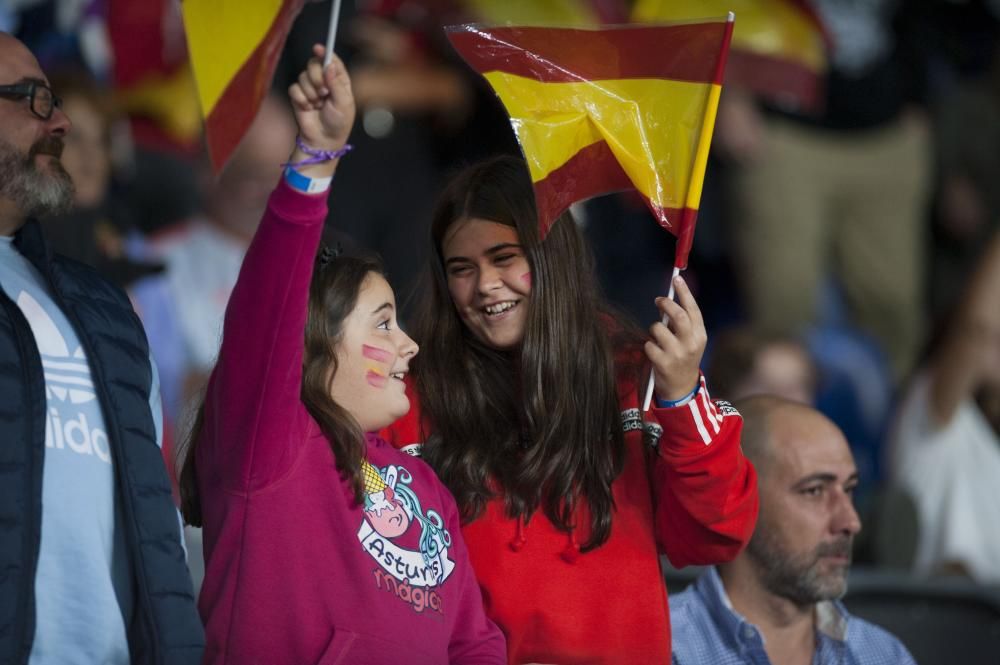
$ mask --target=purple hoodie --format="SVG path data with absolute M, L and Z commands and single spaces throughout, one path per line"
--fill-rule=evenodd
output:
M 454 500 L 425 463 L 395 450 L 375 435 L 368 435 L 364 506 L 355 504 L 349 484 L 340 477 L 328 442 L 299 399 L 309 283 L 326 211 L 326 197 L 301 194 L 282 181 L 277 187 L 245 259 L 227 309 L 220 357 L 208 385 L 204 423 L 197 451 L 197 474 L 203 509 L 206 573 L 198 607 L 206 626 L 205 663 L 260 664 L 440 665 L 447 663 L 506 664 L 504 637 L 484 613 L 481 594 L 468 559 Z

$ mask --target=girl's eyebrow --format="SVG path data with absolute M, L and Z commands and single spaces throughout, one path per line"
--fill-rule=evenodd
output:
M 392 304 L 387 301 L 372 311 L 372 315 L 376 315 L 383 310 L 387 310 L 391 312 L 394 309 Z
M 524 250 L 521 244 L 515 243 L 501 243 L 490 247 L 485 250 L 484 254 L 489 256 L 508 249 Z M 464 262 L 470 262 L 469 258 L 462 256 L 454 256 L 445 260 L 445 266 L 449 265 L 453 263 Z
M 521 245 L 517 243 L 502 243 L 497 245 L 493 246 L 486 250 L 485 254 L 492 254 L 508 249 L 522 249 Z

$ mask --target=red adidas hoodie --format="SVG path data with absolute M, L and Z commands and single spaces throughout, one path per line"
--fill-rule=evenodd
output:
M 671 656 L 669 608 L 658 554 L 665 553 L 674 566 L 707 565 L 732 560 L 750 539 L 758 511 L 756 473 L 739 448 L 742 418 L 727 402 L 711 402 L 703 376 L 699 392 L 689 404 L 669 409 L 653 409 L 640 419 L 636 384 L 620 380 L 619 392 L 626 446 L 625 468 L 612 487 L 616 507 L 610 539 L 596 550 L 580 554 L 577 543 L 585 539 L 557 530 L 540 510 L 526 525 L 505 515 L 501 498 L 489 502 L 483 516 L 461 527 L 489 615 L 507 637 L 508 663 L 608 664 L 619 665 L 669 663 Z M 414 455 L 433 427 L 422 426 L 418 401 L 411 390 L 411 412 L 383 433 L 392 444 Z M 662 432 L 655 450 L 643 442 L 642 428 Z M 589 524 L 587 515 L 581 515 L 576 524 Z

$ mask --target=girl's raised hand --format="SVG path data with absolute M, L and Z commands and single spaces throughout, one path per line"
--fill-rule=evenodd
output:
M 355 116 L 355 104 L 350 80 L 343 62 L 333 54 L 330 64 L 323 68 L 322 60 L 326 49 L 318 44 L 313 47 L 314 57 L 310 59 L 306 67 L 300 74 L 297 81 L 289 87 L 289 94 L 302 142 L 310 148 L 318 150 L 337 151 L 345 145 L 352 128 Z M 291 161 L 299 161 L 307 156 L 297 149 Z
M 681 399 L 695 388 L 699 380 L 699 367 L 707 342 L 707 334 L 700 310 L 689 288 L 681 277 L 677 277 L 674 281 L 679 303 L 664 297 L 657 298 L 656 303 L 660 310 L 670 318 L 667 326 L 658 321 L 649 328 L 652 339 L 645 344 L 645 352 L 653 367 L 656 395 L 662 399 L 671 401 Z

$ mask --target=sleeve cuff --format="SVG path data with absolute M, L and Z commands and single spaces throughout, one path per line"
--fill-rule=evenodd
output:
M 282 174 L 277 185 L 270 196 L 268 206 L 273 213 L 284 220 L 301 223 L 314 222 L 318 219 L 324 222 L 328 209 L 326 192 L 315 194 L 307 194 L 289 185 Z

